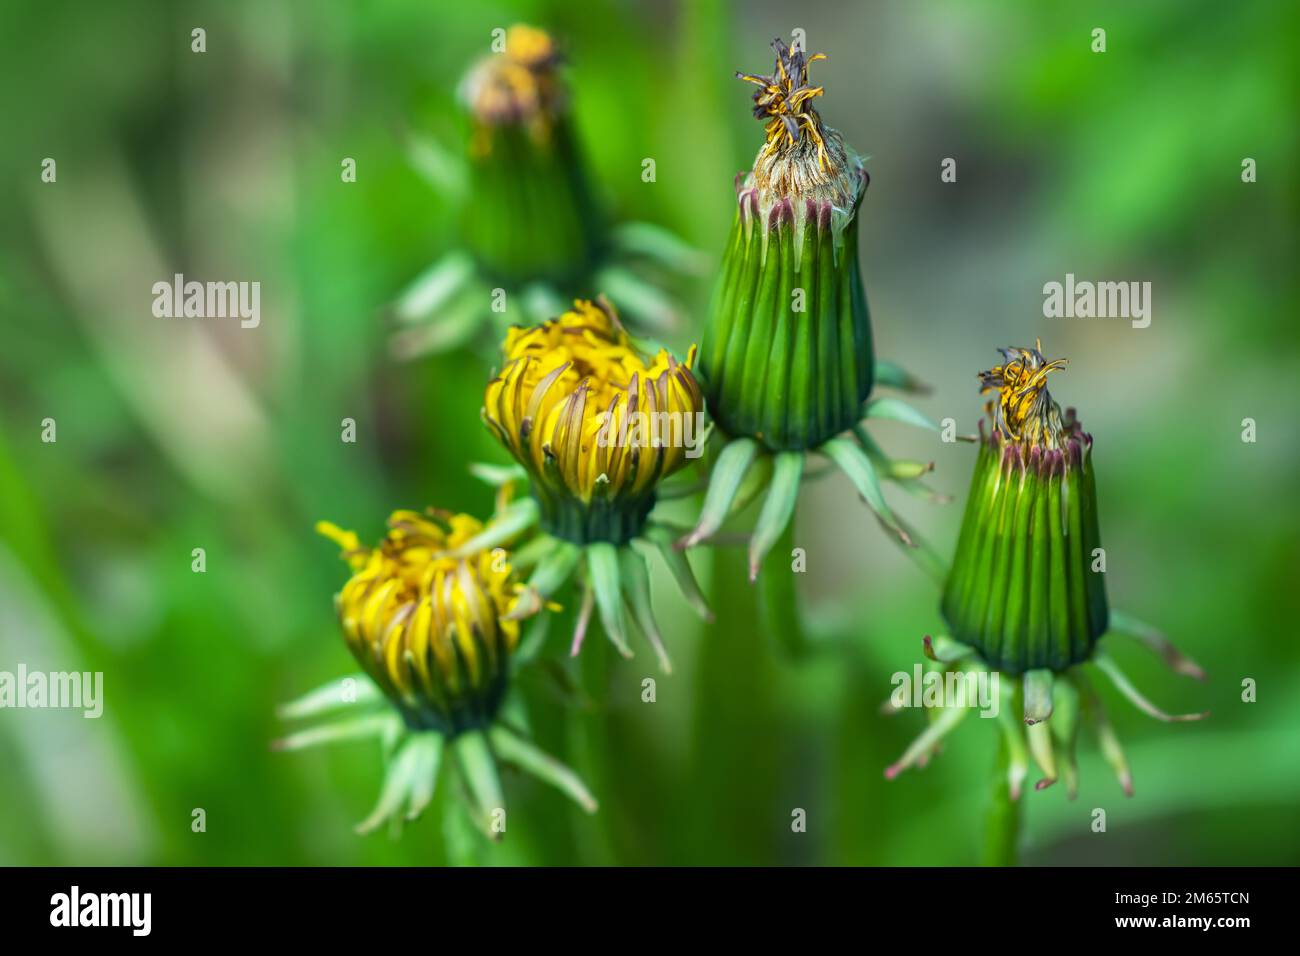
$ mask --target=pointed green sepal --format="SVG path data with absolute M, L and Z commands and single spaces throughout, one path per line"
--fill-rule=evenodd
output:
M 365 673 L 356 673 L 330 682 L 290 702 L 280 706 L 277 711 L 279 717 L 286 720 L 295 720 L 344 709 L 355 710 L 386 702 L 383 693 Z
M 905 544 L 912 546 L 913 542 L 901 525 L 886 502 L 874 467 L 869 457 L 863 449 L 850 440 L 839 438 L 826 443 L 820 450 L 835 462 L 850 480 L 859 494 L 877 516 L 879 520 Z
M 758 444 L 751 438 L 738 438 L 727 444 L 720 453 L 713 469 L 708 489 L 697 525 L 680 544 L 684 548 L 692 547 L 716 533 L 729 515 L 734 501 L 745 477 L 758 452 Z
M 688 603 L 705 622 L 713 623 L 714 617 L 688 559 L 687 555 L 675 547 L 673 531 L 660 525 L 651 524 L 644 537 L 655 545 L 668 567 L 682 594 Z
M 1024 685 L 1024 720 L 1027 725 L 1033 725 L 1047 720 L 1052 716 L 1054 675 L 1050 669 L 1038 669 L 1025 672 L 1023 677 Z
M 648 574 L 644 557 L 629 545 L 619 548 L 620 569 L 625 600 L 641 630 L 652 645 L 661 668 L 665 674 L 671 673 L 672 667 L 652 608 Z
M 1069 799 L 1075 799 L 1078 789 L 1077 740 L 1080 721 L 1080 705 L 1078 689 L 1070 679 L 1055 680 L 1053 691 L 1053 713 L 1048 725 L 1051 732 L 1061 774 L 1065 782 Z
M 919 411 L 900 399 L 892 397 L 877 397 L 868 401 L 864 407 L 863 418 L 892 420 L 934 431 L 940 431 L 939 425 Z
M 390 712 L 380 712 L 338 721 L 296 732 L 272 742 L 271 749 L 277 751 L 295 751 L 325 744 L 377 737 L 382 737 L 394 722 L 400 723 L 400 718 Z
M 502 832 L 494 828 L 495 816 L 498 811 L 504 811 L 505 803 L 494 756 L 486 734 L 482 731 L 468 731 L 453 738 L 451 745 L 457 767 L 469 798 L 471 815 L 481 830 L 492 840 L 499 840 Z
M 379 798 L 370 815 L 355 827 L 356 833 L 365 835 L 391 819 L 397 819 L 402 805 L 408 802 L 415 783 L 415 774 L 420 768 L 420 749 L 417 745 L 417 735 L 412 734 L 404 740 L 387 765 Z
M 1169 668 L 1176 673 L 1202 681 L 1206 680 L 1206 673 L 1195 661 L 1183 654 L 1168 638 L 1162 631 L 1124 612 L 1111 609 L 1109 619 L 1111 632 L 1131 637 L 1137 640 L 1161 658 Z
M 627 641 L 623 605 L 621 572 L 617 546 L 606 542 L 594 542 L 586 546 L 587 566 L 591 585 L 607 637 L 623 657 L 630 658 L 632 654 Z
M 431 802 L 435 791 L 445 740 L 441 734 L 430 732 L 413 735 L 412 746 L 417 750 L 414 759 L 414 767 L 411 773 L 410 800 L 405 817 L 408 822 L 418 818 Z
M 597 802 L 581 779 L 569 768 L 553 757 L 498 724 L 488 732 L 492 745 L 501 761 L 514 765 L 563 792 L 589 814 L 598 810 Z
M 885 769 L 884 774 L 886 778 L 892 780 L 903 771 L 927 758 L 938 745 L 967 715 L 969 708 L 961 707 L 943 707 L 937 709 L 926 729 L 912 741 L 898 760 Z
M 931 392 L 930 386 L 919 379 L 899 364 L 891 361 L 878 359 L 875 363 L 875 385 L 893 388 L 914 394 L 927 394 Z
M 749 549 L 749 575 L 751 582 L 756 580 L 763 559 L 778 539 L 793 516 L 797 499 L 800 481 L 805 463 L 805 453 L 798 451 L 779 452 L 775 455 L 772 479 L 752 536 Z
M 1209 716 L 1209 711 L 1188 714 L 1172 715 L 1155 706 L 1133 685 L 1115 662 L 1105 653 L 1096 653 L 1091 661 L 1109 678 L 1116 688 L 1136 707 L 1155 719 L 1165 722 L 1185 722 L 1201 720 Z
M 537 502 L 531 497 L 516 500 L 507 506 L 500 516 L 494 519 L 479 533 L 455 549 L 446 552 L 446 557 L 457 558 L 466 557 L 475 553 L 496 548 L 507 544 L 525 531 L 537 524 L 539 517 L 539 508 Z

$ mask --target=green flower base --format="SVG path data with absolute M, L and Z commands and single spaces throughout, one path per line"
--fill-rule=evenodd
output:
M 464 219 L 464 237 L 485 277 L 509 286 L 536 281 L 547 281 L 564 290 L 576 286 L 597 260 L 603 240 L 603 229 L 569 120 L 561 116 L 542 140 L 525 127 L 510 125 L 492 129 L 487 136 L 489 147 L 485 155 L 470 159 L 470 199 Z
M 813 449 L 857 424 L 872 386 L 874 363 L 868 307 L 858 262 L 857 208 L 865 191 L 865 173 L 854 209 L 847 216 L 828 202 L 778 200 L 766 214 L 760 213 L 756 188 L 739 189 L 739 207 L 701 348 L 700 369 L 710 413 L 727 435 L 752 437 L 774 452 Z
M 564 495 L 546 495 L 538 482 L 534 493 L 540 507 L 540 527 L 554 537 L 580 545 L 602 542 L 618 545 L 624 544 L 642 533 L 654 504 L 653 496 L 641 501 L 595 499 L 585 503 Z
M 1103 572 L 1092 570 L 1100 547 L 1090 436 L 1074 427 L 1061 449 L 1030 449 L 994 438 L 982 441 L 955 557 L 942 600 L 942 609 L 956 641 L 973 647 L 991 668 L 1014 675 L 1042 668 L 1058 673 L 1090 658 L 1097 639 L 1107 630 L 1109 614 Z

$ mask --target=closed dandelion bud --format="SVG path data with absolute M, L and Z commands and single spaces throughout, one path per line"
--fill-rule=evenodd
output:
M 354 573 L 336 597 L 336 605 L 348 649 L 413 729 L 434 729 L 448 735 L 489 725 L 496 713 L 507 685 L 509 659 L 519 639 L 519 621 L 506 617 L 516 601 L 514 575 L 502 552 L 484 551 L 460 558 L 445 555 L 482 531 L 484 526 L 472 516 L 433 512 L 394 511 L 388 522 L 389 532 L 376 548 L 363 548 L 354 534 L 322 521 L 317 530 L 339 544 Z
M 461 97 L 469 114 L 469 201 L 465 216 L 465 238 L 485 277 L 509 284 L 540 280 L 566 285 L 583 276 L 597 255 L 603 231 L 568 111 L 567 92 L 559 74 L 561 57 L 552 38 L 544 30 L 516 24 L 505 32 L 503 51 L 487 55 L 470 70 L 462 84 Z
M 621 545 L 640 533 L 654 504 L 657 483 L 687 463 L 702 441 L 703 400 L 692 371 L 694 348 L 682 364 L 664 350 L 649 360 L 636 350 L 607 300 L 578 301 L 572 311 L 536 327 L 510 329 L 504 347 L 504 368 L 486 387 L 484 417 L 491 430 L 529 474 L 544 532 L 578 545 L 597 541 Z
M 1004 364 L 980 374 L 982 392 L 994 394 L 988 405 L 989 433 L 981 426 L 978 455 L 955 557 L 944 588 L 942 611 L 952 633 L 925 638 L 925 656 L 942 666 L 946 680 L 994 689 L 991 712 L 1002 732 L 999 766 L 1000 792 L 1014 802 L 1020 797 L 1032 762 L 1042 774 L 1034 789 L 1042 790 L 1062 779 L 1071 798 L 1077 791 L 1076 747 L 1081 723 L 1092 724 L 1103 754 L 1127 795 L 1133 793 L 1132 775 L 1091 678 L 1105 676 L 1123 696 L 1144 712 L 1167 723 L 1199 720 L 1205 713 L 1171 715 L 1152 704 L 1127 678 L 1105 648 L 1114 635 L 1132 638 L 1154 652 L 1175 672 L 1202 680 L 1205 673 L 1153 627 L 1108 606 L 1103 574 L 1091 436 L 1083 431 L 1072 409 L 1064 413 L 1045 387 L 1050 373 L 1065 367 L 1065 360 L 1046 360 L 1039 343 L 1033 348 L 1003 348 Z M 930 726 L 886 772 L 888 778 L 925 761 L 972 708 L 971 695 L 957 695 L 935 708 Z M 1015 826 L 1015 816 L 996 812 L 991 817 L 1000 836 L 989 843 L 1006 851 L 1005 826 Z
M 774 452 L 812 449 L 857 424 L 873 383 L 873 357 L 868 309 L 858 263 L 858 212 L 869 178 L 860 158 L 835 130 L 825 125 L 813 104 L 824 88 L 809 86 L 808 65 L 825 57 L 790 49 L 778 38 L 774 71 L 770 76 L 736 74 L 756 86 L 753 115 L 765 124 L 766 138 L 749 173 L 736 177 L 737 211 L 701 348 L 701 374 L 711 414 L 725 434 L 752 437 Z
M 1091 439 L 1070 410 L 1064 414 L 1046 389 L 1048 373 L 1065 367 L 1064 360 L 1048 361 L 1038 349 L 1003 349 L 1006 363 L 980 375 L 983 391 L 996 393 L 989 407 L 992 429 L 982 437 L 956 554 L 944 591 L 942 608 L 953 638 L 976 649 L 987 664 L 1011 675 L 1042 668 L 1059 671 L 1089 658 L 1096 641 L 1109 627 L 1104 575 L 1095 568 L 1100 546 Z

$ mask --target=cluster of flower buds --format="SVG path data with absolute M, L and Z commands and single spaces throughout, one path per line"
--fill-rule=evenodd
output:
M 513 669 L 537 650 L 522 650 L 521 623 L 557 610 L 566 593 L 580 594 L 570 653 L 578 655 L 594 612 L 617 651 L 631 657 L 630 633 L 640 630 L 667 672 L 670 658 L 653 609 L 644 548 L 657 549 L 690 605 L 712 620 L 684 549 L 715 539 L 727 521 L 765 491 L 747 555 L 751 580 L 792 521 L 808 457 L 818 453 L 840 469 L 892 536 L 910 547 L 920 543 L 885 502 L 883 481 L 933 499 L 920 479 L 930 466 L 888 458 L 863 425 L 876 417 L 936 428 L 902 400 L 872 395 L 878 384 L 917 392 L 917 381 L 897 366 L 876 360 L 859 261 L 858 224 L 869 178 L 862 159 L 819 114 L 808 65 L 825 58 L 776 41 L 771 75 L 736 74 L 754 86 L 753 113 L 766 132 L 752 166 L 735 180 L 736 213 L 697 354 L 641 349 L 603 292 L 654 310 L 652 296 L 607 259 L 618 243 L 593 201 L 568 115 L 559 51 L 547 33 L 518 25 L 506 33 L 503 48 L 473 67 L 460 92 L 471 122 L 465 252 L 441 265 L 413 295 L 434 314 L 475 281 L 549 285 L 544 314 L 501 330 L 501 352 L 484 392 L 482 420 L 516 464 L 477 470 L 501 491 L 492 522 L 441 512 L 395 512 L 378 547 L 364 548 L 355 534 L 321 523 L 353 570 L 336 601 L 345 642 L 364 672 L 363 690 L 347 699 L 335 683 L 286 708 L 291 720 L 334 712 L 341 719 L 287 736 L 285 748 L 376 734 L 385 742 L 388 770 L 379 804 L 362 829 L 420 812 L 431 800 L 446 746 L 476 820 L 503 804 L 496 761 L 511 762 L 559 787 L 589 811 L 596 802 L 573 773 L 531 745 L 503 716 Z M 1204 715 L 1168 716 L 1140 695 L 1104 650 L 1107 634 L 1133 635 L 1183 675 L 1204 676 L 1157 631 L 1109 607 L 1103 574 L 1092 437 L 1048 393 L 1047 378 L 1067 363 L 1047 360 L 1039 346 L 1002 350 L 1004 362 L 978 376 L 989 401 L 954 561 L 944 570 L 941 609 L 949 632 L 924 641 L 928 668 L 997 684 L 1008 793 L 1018 799 L 1032 758 L 1042 772 L 1039 789 L 1063 777 L 1074 794 L 1077 729 L 1087 718 L 1128 793 L 1132 777 L 1088 675 L 1100 671 L 1141 709 L 1163 720 L 1191 720 Z M 694 528 L 675 527 L 655 514 L 667 479 L 699 458 L 716 430 L 703 503 Z M 944 705 L 887 775 L 928 760 L 969 708 Z M 641 248 L 666 253 L 672 244 L 642 231 Z M 600 295 L 560 306 L 558 292 Z

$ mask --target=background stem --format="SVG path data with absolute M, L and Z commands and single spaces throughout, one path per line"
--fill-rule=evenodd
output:
M 1020 802 L 1011 798 L 1009 783 L 1010 754 L 1005 741 L 999 741 L 999 748 L 994 767 L 988 807 L 986 813 L 982 863 L 987 866 L 1017 866 L 1022 814 Z

